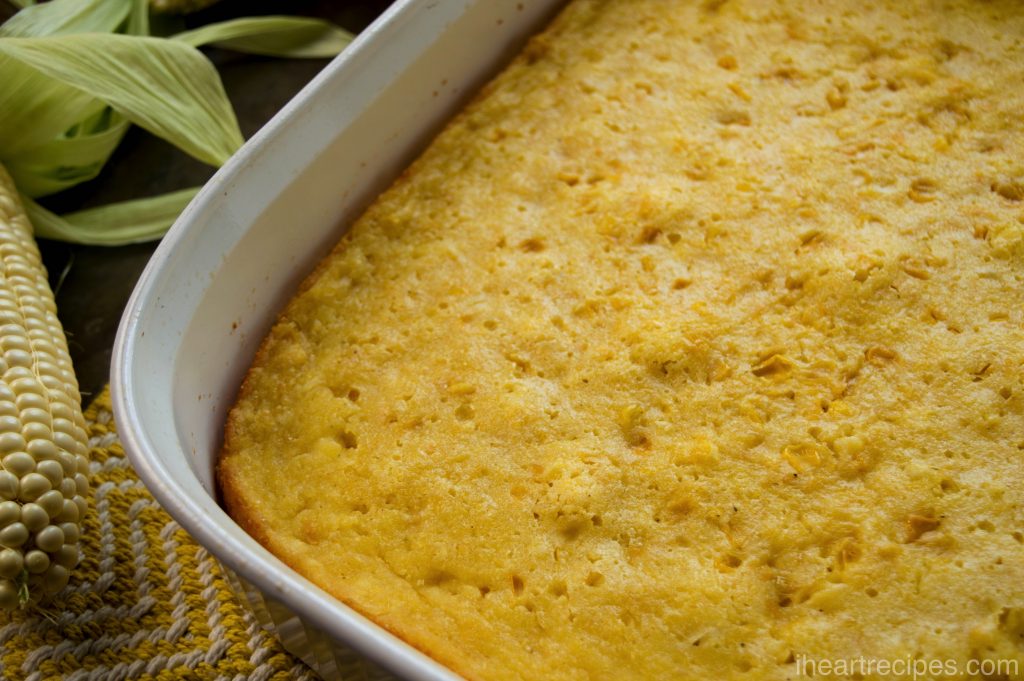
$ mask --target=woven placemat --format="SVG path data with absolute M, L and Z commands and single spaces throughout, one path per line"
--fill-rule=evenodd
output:
M 317 677 L 260 627 L 251 614 L 236 601 L 217 562 L 167 515 L 136 476 L 119 442 L 111 412 L 109 390 L 104 390 L 87 410 L 92 475 L 91 510 L 83 524 L 82 559 L 67 588 L 43 609 L 20 611 L 8 617 L 0 615 L 0 679 L 18 680 L 119 681 L 128 679 L 258 681 L 313 680 Z

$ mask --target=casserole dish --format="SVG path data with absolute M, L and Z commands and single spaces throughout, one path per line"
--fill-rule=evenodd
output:
M 250 360 L 282 303 L 376 193 L 383 189 L 478 85 L 496 70 L 561 3 L 550 0 L 403 0 L 391 7 L 230 160 L 187 208 L 156 251 L 126 308 L 114 348 L 111 387 L 117 423 L 126 452 L 140 476 L 167 512 L 223 563 L 239 594 L 266 627 L 324 678 L 387 678 L 388 672 L 409 679 L 454 679 L 453 674 L 305 580 L 243 532 L 216 503 L 213 468 L 221 444 L 222 424 Z

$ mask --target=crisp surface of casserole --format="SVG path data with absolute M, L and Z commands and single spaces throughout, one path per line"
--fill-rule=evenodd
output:
M 785 679 L 798 677 L 809 659 L 951 660 L 967 676 L 968 660 L 1017 660 L 1004 678 L 1024 679 L 1024 7 L 1017 2 L 815 2 L 630 0 L 574 3 L 460 114 L 400 179 L 372 205 L 286 308 L 255 360 L 230 419 L 219 474 L 229 512 L 267 547 L 326 590 L 467 677 L 477 679 Z

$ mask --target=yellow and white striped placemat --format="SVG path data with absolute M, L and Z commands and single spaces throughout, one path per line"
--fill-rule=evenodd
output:
M 217 562 L 165 513 L 139 479 L 125 456 L 114 426 L 107 389 L 87 409 L 92 465 L 91 511 L 83 525 L 83 558 L 68 587 L 44 608 L 16 612 L 10 616 L 0 615 L 0 680 L 124 681 L 130 679 L 237 681 L 315 680 L 315 675 L 261 628 L 251 614 L 236 601 Z

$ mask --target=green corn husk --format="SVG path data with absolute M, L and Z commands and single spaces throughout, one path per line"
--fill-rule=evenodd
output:
M 334 56 L 351 40 L 351 35 L 327 22 L 307 18 L 267 17 L 240 19 L 211 24 L 167 38 L 150 37 L 148 0 L 54 0 L 41 4 L 18 0 L 23 9 L 0 27 L 0 159 L 14 179 L 39 236 L 83 243 L 112 245 L 159 238 L 195 192 L 195 188 L 59 216 L 32 201 L 94 178 L 102 169 L 130 126 L 136 124 L 210 166 L 222 165 L 244 141 L 216 69 L 197 48 L 209 44 L 250 53 L 301 58 Z
M 157 12 L 171 14 L 182 14 L 194 12 L 215 4 L 219 0 L 151 0 L 151 7 Z

